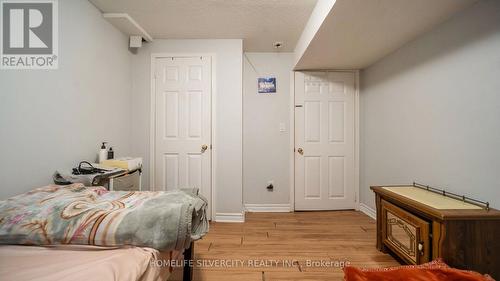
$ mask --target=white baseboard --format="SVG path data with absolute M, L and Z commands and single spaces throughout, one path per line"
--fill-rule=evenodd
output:
M 368 206 L 362 203 L 360 203 L 359 206 L 359 210 L 375 220 L 376 220 L 376 210 L 375 210 Z
M 245 207 L 245 211 L 250 212 L 291 212 L 290 204 L 245 204 L 244 207 Z
M 216 213 L 215 218 L 215 222 L 225 222 L 242 223 L 246 220 L 245 219 L 244 213 Z

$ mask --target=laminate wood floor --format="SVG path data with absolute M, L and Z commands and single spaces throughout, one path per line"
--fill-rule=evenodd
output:
M 208 235 L 195 243 L 195 267 L 193 280 L 200 281 L 223 281 L 227 280 L 252 281 L 305 280 L 343 280 L 342 263 L 348 262 L 352 265 L 368 267 L 383 267 L 400 265 L 391 256 L 381 253 L 375 248 L 376 240 L 376 228 L 375 221 L 364 214 L 356 211 L 331 211 L 326 212 L 264 213 L 247 213 L 245 223 L 211 223 Z

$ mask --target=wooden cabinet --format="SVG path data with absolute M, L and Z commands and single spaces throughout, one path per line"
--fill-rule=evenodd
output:
M 407 264 L 421 264 L 440 257 L 449 265 L 457 268 L 471 270 L 489 274 L 496 279 L 500 279 L 500 211 L 493 209 L 487 209 L 412 186 L 374 186 L 370 188 L 376 193 L 377 221 L 377 248 L 382 251 L 391 253 Z

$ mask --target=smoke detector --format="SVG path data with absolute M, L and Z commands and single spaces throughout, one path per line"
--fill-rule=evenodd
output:
M 283 46 L 283 42 L 277 41 L 278 42 L 274 42 L 273 45 L 274 48 L 277 49 L 281 48 Z

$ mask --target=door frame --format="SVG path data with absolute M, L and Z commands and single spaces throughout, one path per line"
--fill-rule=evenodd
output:
M 159 58 L 164 58 L 209 57 L 211 58 L 211 141 L 211 172 L 210 195 L 208 199 L 211 206 L 211 212 L 210 217 L 212 220 L 215 218 L 216 210 L 215 194 L 216 190 L 216 153 L 217 149 L 216 140 L 216 99 L 216 57 L 215 53 L 152 53 L 151 56 L 150 83 L 151 81 L 150 102 L 150 160 L 150 173 L 149 178 L 150 186 L 150 190 L 155 191 L 155 155 L 156 149 L 155 145 L 156 123 L 156 95 L 155 78 L 156 60 Z
M 301 70 L 291 71 L 290 76 L 290 112 L 289 110 L 290 118 L 290 146 L 289 151 L 290 163 L 289 168 L 290 192 L 290 211 L 295 211 L 295 72 L 305 72 L 309 71 L 314 72 L 344 72 L 353 73 L 355 81 L 354 86 L 354 129 L 354 183 L 355 199 L 354 208 L 358 212 L 360 203 L 359 181 L 360 171 L 359 173 L 360 153 L 360 139 L 359 134 L 360 106 L 359 102 L 360 84 L 360 74 L 359 70 L 327 70 L 324 69 L 320 70 Z

